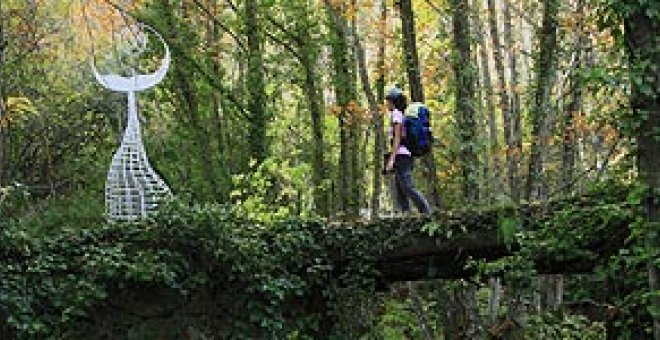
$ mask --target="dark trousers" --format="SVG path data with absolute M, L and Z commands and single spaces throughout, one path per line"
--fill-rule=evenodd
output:
M 397 203 L 401 210 L 405 212 L 410 211 L 410 205 L 409 200 L 412 200 L 420 213 L 430 213 L 430 206 L 423 194 L 416 189 L 413 180 L 412 172 L 413 170 L 413 158 L 408 155 L 396 155 L 394 167 L 395 197 Z

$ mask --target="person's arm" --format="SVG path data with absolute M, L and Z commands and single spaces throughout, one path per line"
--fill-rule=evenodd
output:
M 390 152 L 390 157 L 386 167 L 386 171 L 391 171 L 393 170 L 396 154 L 399 149 L 401 142 L 402 128 L 402 124 L 399 122 L 395 122 L 393 128 L 393 148 L 391 154 Z

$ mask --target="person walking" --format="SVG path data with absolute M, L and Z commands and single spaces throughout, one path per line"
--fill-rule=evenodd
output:
M 410 205 L 409 201 L 412 200 L 420 213 L 427 214 L 431 212 L 430 205 L 422 193 L 415 187 L 412 174 L 414 162 L 411 152 L 406 147 L 403 142 L 405 138 L 404 119 L 404 112 L 407 106 L 407 99 L 400 89 L 395 86 L 388 91 L 386 98 L 387 106 L 390 116 L 390 134 L 392 150 L 386 156 L 385 172 L 388 173 L 394 172 L 394 189 L 395 203 L 404 213 L 410 211 Z

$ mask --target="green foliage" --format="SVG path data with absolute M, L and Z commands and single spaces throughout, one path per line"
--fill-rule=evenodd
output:
M 114 297 L 133 291 L 165 289 L 184 299 L 204 299 L 220 310 L 232 310 L 213 320 L 217 325 L 205 331 L 228 337 L 242 337 L 307 338 L 330 332 L 340 338 L 358 338 L 378 328 L 379 336 L 394 338 L 409 326 L 411 316 L 401 303 L 390 300 L 375 305 L 376 261 L 380 254 L 427 231 L 446 241 L 469 236 L 452 215 L 408 223 L 401 219 L 384 220 L 368 225 L 355 221 L 351 227 L 339 226 L 317 219 L 264 218 L 260 221 L 243 218 L 244 207 L 231 208 L 215 204 L 186 204 L 182 200 L 165 204 L 160 214 L 140 224 L 109 224 L 99 219 L 102 203 L 82 194 L 78 199 L 54 200 L 40 210 L 43 214 L 18 219 L 2 228 L 0 236 L 0 318 L 0 330 L 11 329 L 20 338 L 60 338 L 84 330 L 91 331 L 120 312 L 109 308 Z M 581 200 L 558 201 L 555 213 L 531 222 L 523 212 L 518 218 L 511 218 L 509 208 L 479 213 L 481 218 L 492 218 L 492 229 L 513 229 L 518 250 L 513 255 L 492 263 L 477 263 L 481 274 L 501 276 L 505 282 L 516 282 L 516 288 L 531 287 L 535 276 L 534 258 L 549 256 L 565 260 L 591 255 L 582 251 L 591 240 L 601 239 L 604 223 L 627 223 L 634 215 L 642 195 L 634 189 L 627 200 L 619 198 L 628 191 L 610 184 Z M 645 233 L 633 228 L 627 244 L 609 261 L 601 261 L 601 276 L 614 275 L 623 270 L 632 275 L 626 289 L 606 302 L 614 304 L 621 310 L 620 328 L 633 329 L 646 322 L 635 314 L 648 306 L 649 296 L 639 284 L 644 282 L 642 267 L 650 254 L 641 247 L 638 238 Z M 587 324 L 578 318 L 558 319 L 539 317 L 538 326 L 548 332 L 565 330 L 570 333 Z M 598 296 L 593 291 L 586 296 Z
M 334 42 L 338 70 L 352 63 L 347 42 L 329 41 L 325 12 L 308 3 L 273 0 L 257 2 L 259 15 L 252 23 L 263 32 L 261 48 L 245 46 L 243 8 L 198 2 L 184 6 L 161 1 L 148 1 L 136 14 L 165 35 L 176 61 L 166 80 L 155 90 L 141 94 L 141 112 L 150 158 L 178 194 L 190 195 L 200 202 L 232 202 L 232 209 L 222 205 L 171 203 L 153 220 L 138 224 L 107 224 L 103 219 L 102 183 L 124 119 L 125 98 L 98 87 L 90 78 L 84 45 L 77 52 L 63 53 L 83 30 L 60 22 L 71 6 L 3 1 L 5 44 L 0 72 L 0 99 L 8 108 L 0 125 L 2 153 L 0 207 L 0 338 L 70 337 L 72 329 L 87 329 L 110 314 L 111 296 L 165 287 L 184 299 L 205 294 L 227 315 L 215 329 L 220 337 L 309 338 L 327 330 L 330 318 L 336 337 L 357 338 L 376 324 L 382 337 L 420 336 L 406 302 L 387 301 L 381 318 L 374 318 L 374 258 L 420 231 L 445 242 L 476 236 L 448 214 L 437 220 L 427 219 L 411 228 L 401 220 L 383 221 L 366 229 L 358 222 L 350 231 L 313 218 L 310 167 L 315 139 L 305 98 L 326 95 L 331 71 L 321 52 Z M 623 337 L 643 337 L 652 310 L 650 300 L 658 292 L 647 292 L 646 265 L 658 262 L 658 250 L 643 245 L 658 226 L 642 219 L 639 209 L 645 188 L 622 197 L 620 185 L 607 182 L 600 189 L 601 201 L 568 199 L 552 207 L 553 213 L 532 221 L 527 213 L 510 207 L 474 212 L 488 233 L 506 242 L 515 253 L 496 262 L 475 264 L 482 276 L 500 276 L 517 287 L 532 287 L 536 276 L 535 259 L 591 258 L 599 264 L 596 278 L 614 286 L 606 296 L 583 283 L 575 290 L 617 307 L 615 327 Z M 579 32 L 590 37 L 590 61 L 579 72 L 585 83 L 586 119 L 595 126 L 617 126 L 623 136 L 634 136 L 649 116 L 647 111 L 629 109 L 628 95 L 635 92 L 649 98 L 657 94 L 657 50 L 646 49 L 628 65 L 621 61 L 625 44 L 624 20 L 635 22 L 640 13 L 656 25 L 660 16 L 659 1 L 596 0 L 600 23 L 615 35 L 618 46 L 598 46 L 601 37 L 589 27 Z M 462 206 L 462 151 L 485 151 L 486 138 L 465 135 L 463 116 L 450 114 L 456 105 L 468 106 L 451 95 L 468 87 L 447 85 L 448 30 L 440 29 L 435 38 L 421 44 L 428 101 L 438 113 L 433 127 L 440 139 L 436 152 L 443 195 L 448 206 Z M 347 127 L 330 114 L 323 119 L 325 157 L 324 190 L 359 188 L 369 165 L 366 161 L 351 161 L 352 170 L 339 166 L 362 154 L 362 126 L 341 139 Z M 534 315 L 530 324 L 549 336 L 572 337 L 599 327 L 573 315 Z M 359 97 L 351 66 L 342 76 L 334 77 L 344 104 Z M 362 20 L 373 19 L 373 5 L 347 13 L 369 44 L 373 29 Z M 417 19 L 444 23 L 446 17 L 435 18 L 424 6 L 417 6 Z M 255 75 L 260 92 L 256 110 L 247 109 Z M 388 61 L 388 78 L 402 81 L 406 75 Z M 247 151 L 254 142 L 261 162 L 252 165 Z M 621 223 L 622 229 L 604 237 L 604 224 Z M 400 50 L 400 39 L 387 39 L 388 50 Z M 317 81 L 316 88 L 305 92 L 306 75 Z M 248 138 L 252 120 L 260 122 L 255 126 L 258 140 Z M 595 239 L 604 240 L 595 251 L 584 250 Z M 257 64 L 249 62 L 250 53 L 264 54 Z M 610 258 L 596 258 L 598 250 L 614 253 Z M 581 144 L 587 145 L 585 136 L 599 131 L 581 131 Z M 336 211 L 345 198 L 333 196 Z M 421 38 L 430 33 L 418 22 Z M 458 73 L 458 82 L 474 70 Z M 234 293 L 232 303 L 220 298 Z M 583 12 L 592 13 L 589 1 Z M 315 72 L 303 68 L 305 60 Z M 347 200 L 357 207 L 357 197 Z M 481 155 L 484 162 L 493 155 Z
M 418 326 L 416 317 L 411 308 L 411 302 L 409 298 L 402 301 L 398 300 L 394 300 L 384 301 L 381 314 L 373 328 L 372 334 L 365 338 L 370 339 L 374 338 L 387 340 L 406 339 L 422 339 L 424 335 Z M 424 313 L 429 313 L 425 309 Z
M 524 336 L 525 339 L 552 339 L 575 340 L 602 340 L 606 339 L 605 327 L 603 323 L 590 321 L 585 316 L 560 313 L 542 313 L 544 314 L 534 315 L 529 319 Z
M 60 197 L 53 197 L 37 202 L 32 201 L 27 204 L 20 210 L 20 214 L 8 220 L 8 228 L 15 230 L 22 230 L 31 235 L 37 237 L 43 237 L 50 234 L 58 234 L 62 228 L 70 228 L 74 230 L 81 228 L 91 228 L 104 222 L 104 207 L 103 197 L 96 193 L 86 192 L 81 192 L 70 196 Z
M 160 214 L 147 222 L 136 224 L 81 223 L 77 226 L 62 219 L 54 219 L 63 226 L 45 233 L 44 227 L 55 228 L 49 220 L 30 219 L 2 230 L 0 242 L 0 315 L 4 315 L 0 328 L 9 327 L 21 338 L 58 338 L 76 329 L 85 329 L 105 316 L 92 314 L 92 310 L 107 306 L 109 296 L 125 289 L 132 290 L 141 287 L 164 287 L 181 296 L 193 296 L 201 291 L 235 291 L 234 300 L 246 304 L 234 311 L 222 330 L 225 335 L 253 334 L 257 337 L 285 337 L 293 332 L 303 336 L 315 333 L 322 319 L 329 313 L 339 320 L 336 329 L 361 335 L 368 322 L 355 330 L 353 326 L 360 317 L 349 311 L 354 310 L 356 301 L 364 301 L 373 290 L 375 273 L 372 260 L 390 240 L 401 236 L 387 232 L 389 225 L 373 235 L 359 228 L 349 233 L 322 228 L 323 222 L 316 220 L 284 220 L 269 223 L 253 222 L 242 219 L 232 210 L 220 205 L 206 204 L 191 206 L 176 200 L 164 206 Z M 342 275 L 335 275 L 340 268 Z
M 312 213 L 309 206 L 304 206 L 305 202 L 310 202 L 311 190 L 309 186 L 309 179 L 310 170 L 309 165 L 305 163 L 294 166 L 288 161 L 282 161 L 272 158 L 267 158 L 257 166 L 254 162 L 255 170 L 248 175 L 241 174 L 233 176 L 233 190 L 230 195 L 235 206 L 236 211 L 239 215 L 251 220 L 267 222 L 285 219 L 291 216 L 310 216 Z
M 651 332 L 650 325 L 651 315 L 653 314 L 651 297 L 653 293 L 648 290 L 648 282 L 647 265 L 660 258 L 660 251 L 656 248 L 650 248 L 646 246 L 645 241 L 652 225 L 646 222 L 643 201 L 648 190 L 645 186 L 635 186 L 625 198 L 625 204 L 632 205 L 633 221 L 630 225 L 629 233 L 624 245 L 609 259 L 608 263 L 600 268 L 599 274 L 607 280 L 614 282 L 615 294 L 607 297 L 617 308 L 617 317 L 612 328 L 623 338 L 634 338 L 650 336 Z
M 0 220 L 6 221 L 19 216 L 26 208 L 30 203 L 30 194 L 26 187 L 18 183 L 6 187 L 0 188 Z
M 447 224 L 437 220 L 431 220 L 423 225 L 421 230 L 431 236 L 435 236 L 441 238 L 445 238 L 449 240 L 457 236 L 462 235 L 466 235 L 468 232 L 464 225 L 456 224 Z
M 380 320 L 376 327 L 379 334 L 379 338 L 386 339 L 399 339 L 406 338 L 406 335 L 410 335 L 414 334 L 418 336 L 421 334 L 416 333 L 414 315 L 404 307 L 407 307 L 402 303 L 396 301 L 387 305 L 384 316 Z
M 499 235 L 503 241 L 507 243 L 511 243 L 515 238 L 515 234 L 519 231 L 521 226 L 520 221 L 515 217 L 507 216 L 499 216 L 498 223 L 498 229 Z
M 577 258 L 591 258 L 597 265 L 596 275 L 589 281 L 577 283 L 567 291 L 567 299 L 595 299 L 604 305 L 615 306 L 616 312 L 611 316 L 613 325 L 608 329 L 625 338 L 635 338 L 648 336 L 650 321 L 651 295 L 648 291 L 646 268 L 648 262 L 658 258 L 658 251 L 649 249 L 644 242 L 649 226 L 645 221 L 642 200 L 647 190 L 639 186 L 624 187 L 612 182 L 600 183 L 581 198 L 561 200 L 551 203 L 553 213 L 534 221 L 526 221 L 515 234 L 515 244 L 520 247 L 511 255 L 492 262 L 476 262 L 476 267 L 481 275 L 502 277 L 505 283 L 515 284 L 516 289 L 534 287 L 538 274 L 534 263 L 540 259 L 549 259 L 570 261 Z M 538 338 L 576 338 L 580 333 L 579 324 L 589 325 L 573 317 L 542 315 L 533 317 L 531 327 L 538 327 L 548 336 Z M 500 228 L 504 222 L 513 224 L 509 217 L 500 218 Z M 610 257 L 601 257 L 593 251 L 612 253 Z M 605 225 L 621 225 L 620 229 L 605 229 Z M 607 292 L 601 291 L 605 280 L 610 286 Z M 589 246 L 593 240 L 601 239 L 596 248 Z M 586 327 L 595 331 L 603 325 L 594 325 Z M 605 232 L 610 233 L 605 239 L 601 238 Z M 597 280 L 600 284 L 594 285 L 593 280 Z M 593 197 L 600 197 L 596 202 Z

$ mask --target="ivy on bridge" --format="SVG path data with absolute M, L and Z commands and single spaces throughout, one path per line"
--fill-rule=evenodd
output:
M 641 206 L 628 189 L 610 186 L 593 194 L 556 201 L 549 204 L 444 212 L 429 217 L 389 219 L 372 221 L 332 222 L 319 219 L 281 221 L 273 223 L 260 223 L 243 220 L 229 209 L 218 205 L 190 205 L 175 201 L 165 207 L 158 216 L 141 224 L 89 224 L 63 228 L 38 237 L 6 225 L 0 232 L 0 338 L 68 335 L 97 330 L 117 313 L 134 317 L 125 326 L 149 317 L 122 309 L 116 302 L 146 298 L 137 292 L 166 290 L 182 302 L 154 316 L 164 320 L 181 315 L 191 301 L 214 302 L 202 312 L 197 311 L 186 317 L 202 324 L 213 323 L 222 337 L 248 333 L 258 337 L 267 334 L 285 335 L 294 330 L 307 330 L 310 334 L 331 328 L 331 320 L 357 296 L 366 296 L 394 281 L 484 277 L 523 267 L 543 273 L 566 273 L 587 272 L 622 245 Z M 505 257 L 516 259 L 496 266 L 482 266 L 486 262 Z

